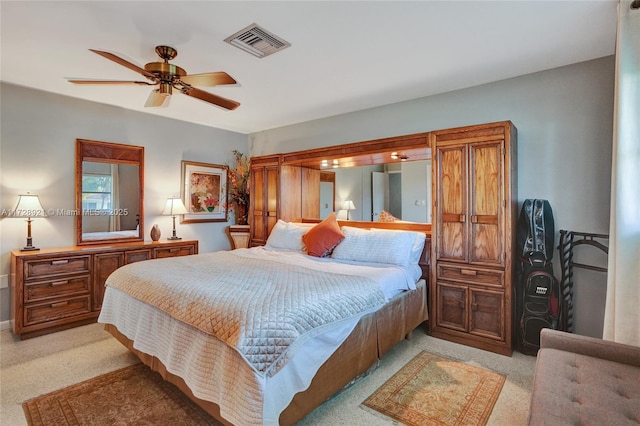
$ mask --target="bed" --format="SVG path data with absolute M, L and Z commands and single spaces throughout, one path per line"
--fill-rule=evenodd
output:
M 109 277 L 99 320 L 109 332 L 147 364 L 224 424 L 291 424 L 302 418 L 334 393 L 376 365 L 379 359 L 427 318 L 425 267 L 428 252 L 424 232 L 393 232 L 338 225 L 334 218 L 314 224 L 277 223 L 265 246 L 135 263 L 118 269 Z M 319 242 L 304 238 L 312 234 L 320 236 L 320 247 L 331 246 L 327 256 L 308 255 Z M 337 245 L 327 236 L 326 223 L 335 235 L 336 226 L 342 238 Z

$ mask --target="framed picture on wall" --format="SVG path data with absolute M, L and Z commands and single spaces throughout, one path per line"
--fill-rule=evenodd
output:
M 228 221 L 227 212 L 227 192 L 228 166 L 187 161 L 182 160 L 182 177 L 181 196 L 188 213 L 182 216 L 181 223 L 214 222 L 224 222 Z

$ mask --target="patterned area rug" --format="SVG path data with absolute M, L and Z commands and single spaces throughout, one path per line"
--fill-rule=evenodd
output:
M 457 361 L 437 356 L 424 351 L 414 358 L 363 402 L 364 406 L 407 425 L 485 425 L 491 413 L 505 381 L 506 377 L 498 373 Z
M 91 425 L 221 425 L 217 421 L 189 399 L 174 386 L 162 380 L 159 374 L 153 372 L 143 364 L 136 364 L 23 402 L 23 408 L 29 425 L 40 426 Z

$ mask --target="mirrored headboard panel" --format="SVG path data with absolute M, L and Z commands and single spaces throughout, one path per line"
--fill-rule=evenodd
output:
M 428 142 L 428 133 L 413 134 L 281 154 L 282 164 L 299 166 L 312 169 L 318 169 L 323 173 L 332 173 L 332 184 L 321 181 L 320 209 L 318 217 L 323 218 L 329 211 L 340 211 L 342 204 L 347 200 L 354 202 L 355 209 L 352 213 L 352 220 L 377 222 L 382 210 L 405 222 L 431 223 L 431 152 Z M 327 196 L 323 198 L 323 194 L 333 192 L 333 200 Z M 329 200 L 333 201 L 333 210 L 331 209 Z
M 81 139 L 76 139 L 76 169 L 75 178 L 76 200 L 76 241 L 78 245 L 100 244 L 117 242 L 142 241 L 144 229 L 143 219 L 144 147 Z

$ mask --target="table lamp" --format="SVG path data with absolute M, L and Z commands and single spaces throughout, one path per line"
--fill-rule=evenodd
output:
M 349 216 L 350 210 L 355 210 L 355 206 L 352 200 L 346 200 L 343 202 L 342 209 L 347 211 L 347 216 L 346 220 L 349 220 Z
M 181 199 L 179 198 L 173 197 L 168 199 L 164 208 L 161 214 L 164 215 L 169 215 L 173 217 L 173 231 L 172 235 L 166 239 L 170 240 L 181 240 L 182 238 L 176 236 L 176 230 L 175 219 L 177 215 L 187 214 L 188 212 Z
M 46 217 L 47 215 L 40 202 L 38 195 L 28 193 L 19 195 L 19 198 L 13 214 L 14 217 L 27 217 L 27 241 L 26 246 L 21 249 L 21 251 L 30 251 L 39 250 L 39 248 L 33 246 L 32 241 L 31 222 L 33 221 L 32 217 Z

